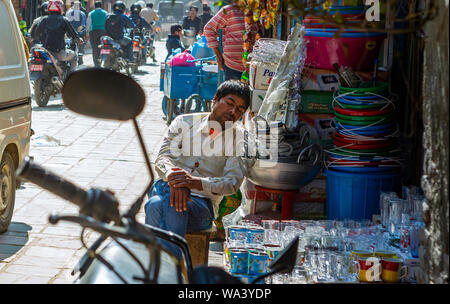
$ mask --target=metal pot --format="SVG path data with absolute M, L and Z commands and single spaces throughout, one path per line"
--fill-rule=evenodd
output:
M 296 161 L 292 158 L 279 158 L 277 161 L 271 160 L 256 159 L 253 165 L 248 170 L 248 177 L 250 181 L 259 186 L 272 189 L 287 190 L 295 190 L 309 183 L 318 173 L 321 167 L 322 151 L 322 147 L 316 143 L 304 148 L 298 156 Z

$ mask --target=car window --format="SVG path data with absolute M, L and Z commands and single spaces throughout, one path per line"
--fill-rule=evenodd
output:
M 16 65 L 20 63 L 20 59 L 18 55 L 17 42 L 14 34 L 15 32 L 11 24 L 11 19 L 9 13 L 8 8 L 5 4 L 5 1 L 0 0 L 0 62 L 0 66 Z

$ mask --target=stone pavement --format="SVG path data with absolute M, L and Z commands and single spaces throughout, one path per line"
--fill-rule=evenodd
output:
M 33 101 L 32 126 L 35 133 L 31 140 L 30 154 L 36 162 L 86 189 L 93 187 L 107 188 L 113 191 L 121 203 L 120 210 L 125 211 L 143 191 L 150 179 L 132 122 L 118 122 L 94 119 L 76 114 L 66 109 L 59 97 L 50 101 L 48 107 L 40 108 Z M 81 228 L 75 224 L 60 221 L 57 225 L 48 224 L 48 217 L 51 213 L 66 214 L 78 214 L 78 207 L 26 181 L 16 192 L 16 201 L 12 222 L 7 232 L 0 234 L 0 284 L 12 284 L 16 283 L 33 284 L 71 283 L 75 279 L 69 274 L 85 251 L 80 241 Z M 163 93 L 159 91 L 160 64 L 141 67 L 140 72 L 134 76 L 144 89 L 146 94 L 146 105 L 138 120 L 150 158 L 153 163 L 167 127 L 162 115 L 161 104 Z M 222 266 L 221 243 L 210 243 L 210 265 Z M 157 42 L 157 58 L 159 62 L 166 56 L 164 42 Z M 84 233 L 86 244 L 90 244 L 100 235 L 92 230 Z M 144 212 L 142 207 L 137 217 L 139 221 L 144 222 Z M 84 56 L 86 64 L 92 63 L 92 56 L 88 54 Z

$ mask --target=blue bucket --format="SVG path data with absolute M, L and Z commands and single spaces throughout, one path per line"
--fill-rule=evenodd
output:
M 358 173 L 341 172 L 330 169 L 324 172 L 326 179 L 326 211 L 328 220 L 361 219 L 372 219 L 373 214 L 380 214 L 379 199 L 381 191 L 392 191 L 399 192 L 401 186 L 400 181 L 400 170 L 384 174 Z

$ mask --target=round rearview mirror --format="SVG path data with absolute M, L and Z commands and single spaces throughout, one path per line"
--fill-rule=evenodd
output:
M 132 119 L 138 116 L 143 110 L 145 103 L 145 93 L 139 84 L 132 78 L 120 73 L 111 70 L 98 68 L 89 68 L 76 71 L 70 74 L 66 80 L 62 89 L 62 98 L 64 103 L 67 108 L 77 113 L 97 118 L 124 121 Z

